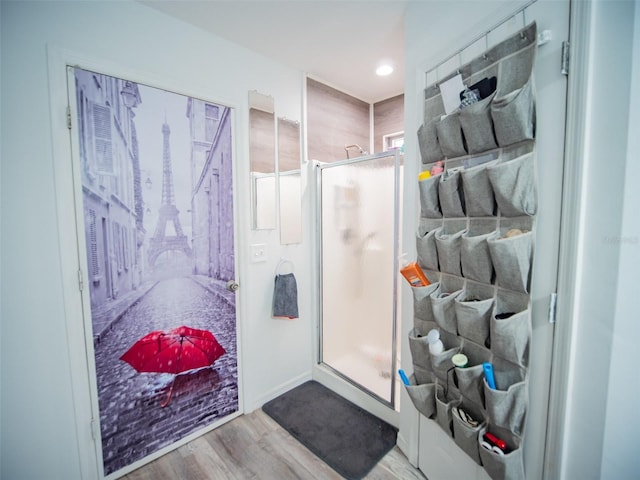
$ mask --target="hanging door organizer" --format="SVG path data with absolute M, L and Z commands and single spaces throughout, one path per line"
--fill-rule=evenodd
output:
M 414 303 L 414 327 L 408 336 L 414 370 L 407 391 L 418 412 L 435 422 L 477 463 L 494 479 L 524 479 L 523 444 L 528 403 L 529 349 L 532 332 L 530 291 L 537 205 L 535 151 L 535 93 L 533 71 L 537 42 L 536 24 L 532 23 L 439 82 L 460 74 L 465 86 L 477 86 L 476 101 L 445 116 L 444 104 L 437 84 L 425 88 L 424 122 L 417 131 L 423 170 L 428 170 L 441 161 L 445 171 L 419 181 L 421 216 L 416 237 L 418 262 L 432 283 L 425 287 L 412 287 Z M 430 353 L 426 334 L 432 329 L 438 329 L 445 351 L 436 355 Z M 507 443 L 503 453 L 485 448 L 482 444 L 487 431 Z M 484 361 L 493 364 L 496 388 L 490 388 L 483 372 Z M 467 355 L 467 367 L 454 367 L 452 357 L 459 353 Z

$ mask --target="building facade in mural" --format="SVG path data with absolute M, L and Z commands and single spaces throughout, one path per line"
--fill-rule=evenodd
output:
M 210 104 L 201 100 L 189 99 L 187 114 L 190 122 L 191 142 L 191 176 L 193 183 L 192 208 L 193 241 L 195 266 L 194 273 L 225 281 L 233 279 L 235 275 L 234 240 L 232 228 L 217 228 L 216 225 L 233 225 L 233 196 L 229 193 L 233 191 L 232 170 L 231 113 L 230 108 Z
M 141 102 L 138 85 L 119 79 L 86 71 L 84 75 L 76 75 L 76 99 L 78 107 L 78 129 L 86 231 L 87 259 L 91 288 L 91 306 L 95 307 L 134 289 L 140 284 L 142 273 L 141 250 L 144 237 L 143 214 L 137 139 L 133 111 Z

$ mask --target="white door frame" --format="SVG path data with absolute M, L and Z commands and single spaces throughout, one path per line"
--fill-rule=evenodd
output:
M 571 73 L 568 77 L 567 98 L 567 109 L 565 133 L 565 154 L 563 178 L 562 223 L 560 242 L 558 277 L 558 300 L 556 306 L 556 318 L 561 319 L 555 326 L 552 359 L 552 363 L 545 457 L 544 478 L 560 478 L 562 458 L 562 449 L 565 425 L 563 421 L 566 407 L 571 359 L 571 340 L 576 306 L 574 302 L 578 264 L 578 242 L 580 234 L 580 213 L 582 206 L 580 195 L 585 174 L 583 161 L 585 139 L 588 56 L 588 41 L 590 30 L 591 2 L 571 1 L 570 14 L 570 45 L 574 46 L 571 52 Z
M 545 462 L 545 478 L 561 478 L 580 473 L 575 471 L 577 462 L 596 476 L 601 474 L 602 458 L 588 453 L 602 452 L 605 433 L 606 396 L 589 399 L 579 403 L 582 388 L 579 383 L 586 375 L 599 385 L 598 392 L 607 391 L 609 387 L 609 363 L 600 360 L 609 360 L 613 339 L 600 337 L 595 320 L 601 314 L 598 307 L 601 299 L 589 297 L 587 282 L 594 280 L 587 272 L 590 252 L 596 249 L 610 261 L 612 274 L 605 279 L 617 278 L 617 252 L 612 248 L 604 249 L 602 242 L 606 235 L 618 235 L 620 231 L 603 231 L 601 238 L 593 238 L 585 217 L 599 214 L 601 210 L 622 201 L 622 183 L 617 193 L 602 187 L 602 193 L 587 192 L 594 169 L 598 168 L 596 176 L 604 175 L 599 164 L 601 149 L 608 147 L 607 140 L 593 140 L 589 131 L 605 122 L 618 122 L 617 126 L 625 125 L 627 118 L 604 119 L 602 108 L 595 99 L 603 94 L 594 83 L 594 70 L 605 64 L 613 77 L 627 74 L 619 69 L 619 52 L 611 51 L 613 62 L 598 56 L 596 41 L 604 30 L 620 28 L 611 18 L 602 16 L 605 2 L 577 1 L 571 0 L 570 37 L 570 70 L 569 74 L 563 198 L 557 309 L 553 356 Z M 598 349 L 588 367 L 577 360 L 578 350 L 590 348 L 577 342 L 586 340 Z M 578 438 L 571 426 L 577 422 L 581 423 L 595 413 L 600 414 L 593 422 L 588 421 L 590 439 Z M 602 221 L 607 227 L 620 227 L 615 216 L 618 212 L 612 212 L 611 217 Z M 590 310 L 592 323 L 584 324 L 579 317 Z M 586 446 L 578 451 L 569 451 L 578 441 Z M 593 332 L 578 337 L 578 332 L 586 326 Z M 625 146 L 615 145 L 614 159 Z M 618 45 L 627 39 L 607 38 Z M 608 292 L 607 298 L 615 297 L 616 288 Z M 614 78 L 609 78 L 610 85 L 617 85 Z M 576 443 L 570 444 L 572 434 Z
M 396 205 L 394 215 L 394 244 L 397 251 L 395 256 L 397 265 L 398 252 L 400 248 L 401 220 L 400 222 L 402 194 L 401 186 L 402 176 L 401 171 L 403 167 L 398 153 L 388 151 L 380 153 L 332 163 L 324 166 L 318 161 L 311 162 L 310 172 L 315 190 L 313 196 L 315 203 L 313 208 L 315 220 L 315 242 L 316 268 L 314 276 L 314 280 L 317 284 L 316 290 L 318 294 L 316 305 L 316 328 L 317 336 L 314 343 L 314 363 L 312 371 L 312 378 L 364 409 L 395 427 L 399 426 L 399 411 L 395 409 L 394 405 L 399 404 L 400 387 L 396 380 L 395 372 L 401 366 L 395 362 L 399 353 L 400 343 L 397 338 L 398 330 L 398 324 L 401 320 L 401 313 L 399 308 L 400 296 L 396 277 L 393 283 L 393 313 L 394 317 L 392 331 L 392 378 L 390 382 L 392 389 L 391 401 L 387 401 L 368 391 L 366 387 L 330 366 L 322 361 L 322 348 L 323 336 L 322 325 L 323 319 L 322 296 L 322 234 L 321 219 L 322 197 L 321 192 L 323 168 L 328 168 L 365 162 L 385 157 L 395 156 L 394 175 L 394 192 Z

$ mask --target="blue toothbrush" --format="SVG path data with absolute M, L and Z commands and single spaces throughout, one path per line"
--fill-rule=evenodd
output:
M 490 388 L 495 390 L 496 388 L 494 373 L 492 364 L 488 362 L 484 362 L 486 363 L 483 363 L 483 369 L 485 377 L 487 383 Z
M 406 386 L 410 386 L 410 382 L 405 373 L 404 370 L 400 369 L 399 368 L 398 372 L 401 379 Z

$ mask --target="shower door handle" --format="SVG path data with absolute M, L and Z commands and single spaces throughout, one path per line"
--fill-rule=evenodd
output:
M 229 280 L 226 285 L 227 290 L 232 291 L 230 292 L 235 292 L 238 290 L 239 286 L 239 284 L 234 280 Z

